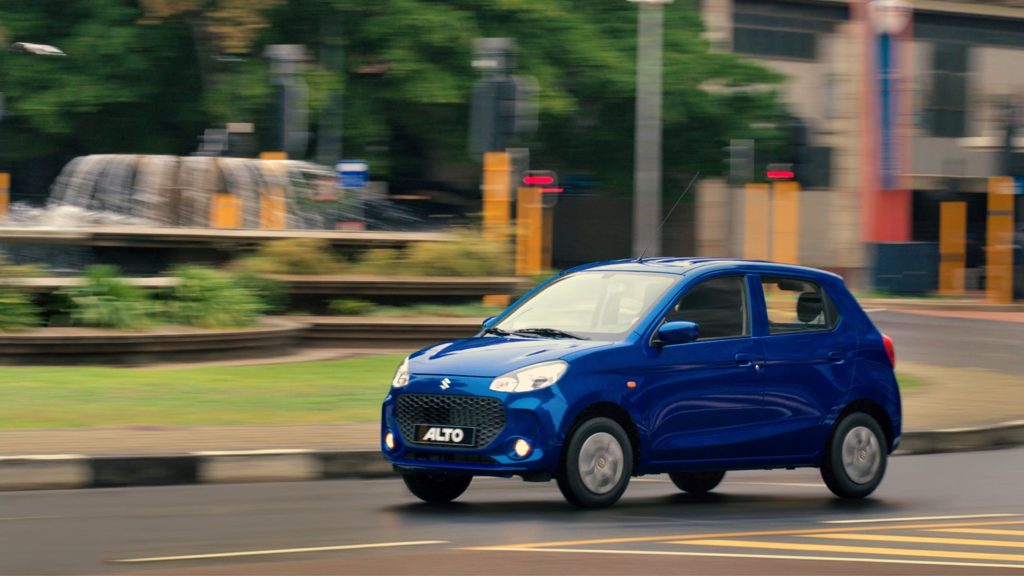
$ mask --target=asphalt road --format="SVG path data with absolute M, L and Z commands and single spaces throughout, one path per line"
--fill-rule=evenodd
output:
M 1024 574 L 1024 496 L 1019 492 L 1024 471 L 1024 449 L 893 458 L 885 481 L 874 497 L 857 503 L 835 500 L 821 483 L 816 470 L 731 473 L 714 495 L 698 498 L 679 493 L 663 476 L 634 479 L 622 502 L 608 510 L 576 511 L 563 502 L 554 484 L 528 484 L 515 480 L 477 479 L 460 501 L 448 506 L 429 506 L 412 499 L 398 479 L 0 493 L 0 574 L 81 574 L 104 573 L 165 574 L 590 574 Z
M 876 326 L 894 340 L 898 360 L 943 366 L 984 368 L 1010 374 L 1024 374 L 1024 323 L 938 317 L 885 310 L 869 312 Z

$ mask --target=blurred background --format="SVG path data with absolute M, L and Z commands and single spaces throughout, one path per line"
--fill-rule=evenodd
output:
M 0 364 L 0 490 L 327 478 L 389 474 L 380 456 L 379 410 L 396 366 L 412 350 L 477 333 L 482 323 L 555 271 L 596 260 L 665 255 L 766 259 L 823 268 L 843 275 L 879 328 L 895 340 L 907 435 L 1004 424 L 1023 418 L 1024 212 L 1024 0 L 36 0 L 0 2 Z M 295 493 L 276 485 L 238 494 L 266 523 L 225 507 L 216 524 L 160 521 L 182 502 L 221 502 L 213 491 L 136 493 L 138 515 L 109 524 L 53 522 L 65 541 L 86 542 L 55 557 L 18 544 L 0 558 L 0 573 L 109 571 L 102 559 L 237 549 L 247 534 L 265 545 L 364 541 L 363 526 L 389 534 L 393 526 L 448 522 L 444 518 L 406 514 L 395 481 L 360 484 L 306 504 L 312 515 L 359 508 L 359 521 L 278 516 L 259 507 Z M 83 490 L 55 500 L 9 497 L 26 518 L 56 518 L 68 511 L 101 521 L 128 501 L 96 503 Z M 0 526 L 0 541 L 32 541 L 18 517 Z M 509 531 L 510 540 L 533 538 L 530 522 Z
M 12 49 L 0 55 L 0 161 L 8 191 L 3 209 L 6 226 L 69 227 L 103 224 L 263 229 L 438 230 L 451 226 L 482 227 L 485 152 L 505 153 L 491 160 L 509 182 L 496 184 L 512 207 L 527 170 L 554 171 L 545 244 L 553 267 L 637 254 L 649 244 L 653 253 L 769 258 L 834 269 L 860 288 L 910 293 L 980 293 L 995 286 L 992 299 L 1021 298 L 1020 195 L 992 210 L 988 193 L 1019 193 L 1024 164 L 1017 128 L 1021 114 L 1021 4 L 1012 0 L 977 2 L 722 1 L 493 3 L 483 2 L 211 1 L 18 2 L 0 9 L 2 41 L 54 45 L 65 57 Z M 657 236 L 653 230 L 694 174 L 699 180 Z M 218 192 L 240 199 L 233 212 L 216 214 Z M 39 249 L 6 249 L 17 263 L 40 257 Z M 64 256 L 57 266 L 80 268 L 96 255 Z M 259 202 L 280 192 L 278 213 Z M 276 168 L 244 159 L 288 159 Z M 343 182 L 341 161 L 355 172 Z M 4 241 L 30 244 L 8 233 Z M 495 227 L 515 218 L 498 215 Z

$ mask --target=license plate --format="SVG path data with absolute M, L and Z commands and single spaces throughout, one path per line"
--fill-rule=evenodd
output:
M 416 425 L 415 434 L 415 438 L 418 443 L 429 444 L 463 446 L 474 446 L 476 429 L 470 427 L 448 426 L 422 424 Z

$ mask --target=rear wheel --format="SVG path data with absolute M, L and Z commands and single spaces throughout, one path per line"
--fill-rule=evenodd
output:
M 617 422 L 604 416 L 588 420 L 576 428 L 570 437 L 561 469 L 557 477 L 557 483 L 565 499 L 577 507 L 596 508 L 611 506 L 620 498 L 628 486 L 633 466 L 633 450 L 627 434 Z
M 414 473 L 409 473 L 402 476 L 409 491 L 418 498 L 429 503 L 447 503 L 457 498 L 465 492 L 472 480 L 472 476 Z
M 672 481 L 679 489 L 692 494 L 704 494 L 711 491 L 720 484 L 725 475 L 725 471 L 704 471 L 700 472 L 690 472 L 670 473 L 669 476 Z
M 876 420 L 866 413 L 854 413 L 845 417 L 836 427 L 821 465 L 821 474 L 826 485 L 836 496 L 853 499 L 864 498 L 873 492 L 881 482 L 886 469 L 888 451 L 884 433 Z

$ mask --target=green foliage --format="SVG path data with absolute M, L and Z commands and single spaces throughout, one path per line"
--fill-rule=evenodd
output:
M 0 332 L 16 331 L 34 327 L 39 325 L 39 310 L 30 297 L 19 291 L 7 288 L 0 288 Z
M 242 288 L 249 291 L 261 301 L 264 307 L 264 313 L 269 314 L 282 313 L 286 311 L 289 303 L 289 295 L 280 282 L 268 277 L 246 272 L 242 272 L 233 275 L 236 283 Z
M 478 235 L 467 233 L 461 233 L 456 241 L 444 242 L 427 242 L 414 244 L 407 249 L 402 268 L 400 273 L 414 275 L 463 276 L 486 276 L 507 275 L 512 272 L 512 256 L 506 243 L 485 240 Z
M 84 284 L 67 292 L 72 304 L 70 318 L 72 325 L 93 328 L 106 328 L 122 330 L 136 330 L 145 328 L 152 325 L 157 306 L 145 291 L 118 278 L 118 270 L 115 266 L 99 265 L 87 268 L 83 278 Z
M 229 274 L 209 268 L 197 266 L 184 266 L 174 270 L 173 275 L 180 280 L 166 295 L 165 313 L 168 320 L 173 323 L 209 328 L 242 327 L 252 325 L 264 311 L 266 307 L 255 292 L 244 287 Z
M 329 304 L 328 308 L 331 314 L 338 315 L 360 316 L 370 314 L 377 306 L 373 303 L 364 299 L 348 298 L 332 300 Z
M 53 275 L 43 264 L 11 264 L 3 253 L 0 253 L 0 278 L 29 278 L 48 277 Z
M 316 239 L 295 238 L 272 241 L 263 244 L 255 254 L 243 258 L 235 263 L 235 268 L 245 272 L 261 274 L 307 275 L 327 275 L 340 273 L 343 268 L 341 263 L 335 256 L 328 241 Z
M 329 307 L 330 313 L 335 315 L 356 316 L 399 317 L 420 317 L 483 318 L 493 316 L 503 311 L 502 307 L 486 305 L 478 302 L 459 304 L 432 304 L 426 303 L 397 306 L 378 305 L 366 300 L 358 299 L 338 299 L 330 302 Z
M 356 265 L 354 271 L 362 274 L 379 275 L 388 275 L 401 274 L 402 252 L 396 249 L 381 248 L 367 250 L 360 256 Z
M 439 317 L 462 318 L 487 318 L 501 313 L 504 309 L 499 306 L 491 306 L 480 303 L 468 303 L 466 304 L 416 304 L 405 306 L 379 306 L 372 311 L 370 315 L 386 317 Z
M 507 275 L 512 272 L 512 256 L 507 244 L 482 239 L 479 234 L 471 232 L 459 232 L 453 241 L 424 242 L 411 245 L 404 250 L 388 249 L 370 249 L 363 253 L 352 270 L 362 274 L 425 276 L 480 276 Z

